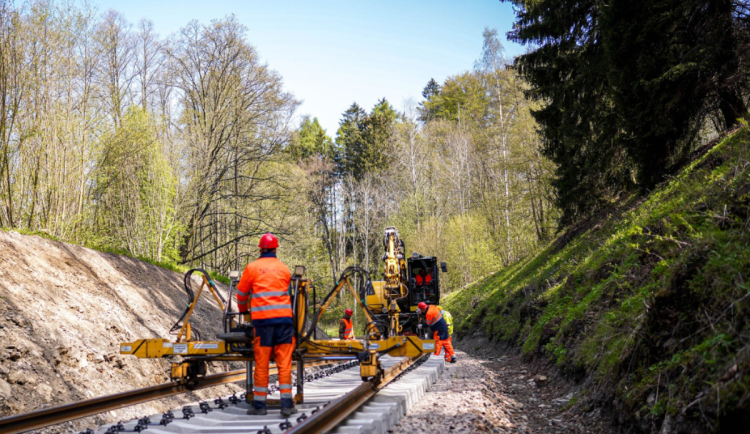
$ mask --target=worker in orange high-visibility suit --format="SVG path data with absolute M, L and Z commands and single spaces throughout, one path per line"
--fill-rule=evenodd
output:
M 291 369 L 293 352 L 295 345 L 291 300 L 288 291 L 291 275 L 289 268 L 276 257 L 278 242 L 277 238 L 268 232 L 260 238 L 260 258 L 247 265 L 237 286 L 237 300 L 240 313 L 247 313 L 249 297 L 250 313 L 254 330 L 253 348 L 255 361 L 253 396 L 253 406 L 247 413 L 253 415 L 267 415 L 266 401 L 268 392 L 269 372 L 269 364 L 272 353 L 278 369 L 279 388 L 281 397 L 281 415 L 286 418 L 297 411 L 293 403 Z
M 427 323 L 433 332 L 433 338 L 436 342 L 436 350 L 435 355 L 439 355 L 443 346 L 445 349 L 445 361 L 452 363 L 457 361 L 452 344 L 452 338 L 448 332 L 448 327 L 446 322 L 437 306 L 432 305 L 428 306 L 425 302 L 420 302 L 417 309 L 417 313 L 425 313 Z
M 353 314 L 352 309 L 345 309 L 344 317 L 340 320 L 339 329 L 339 338 L 342 340 L 351 340 L 355 339 L 353 329 L 353 324 L 351 318 Z

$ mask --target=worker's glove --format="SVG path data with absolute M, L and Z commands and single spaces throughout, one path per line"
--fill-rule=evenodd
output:
M 422 329 L 423 328 L 423 324 L 418 324 L 418 329 Z

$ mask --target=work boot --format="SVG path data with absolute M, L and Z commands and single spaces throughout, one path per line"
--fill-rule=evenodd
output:
M 298 413 L 298 411 L 295 406 L 291 406 L 293 407 L 285 407 L 281 409 L 281 416 L 285 418 L 287 418 L 293 414 Z
M 455 363 L 457 362 L 457 358 L 454 354 L 454 356 L 452 356 L 449 362 L 451 363 Z
M 246 411 L 247 416 L 248 415 L 254 415 L 258 416 L 263 415 L 267 415 L 268 412 L 266 408 L 254 408 L 254 407 Z

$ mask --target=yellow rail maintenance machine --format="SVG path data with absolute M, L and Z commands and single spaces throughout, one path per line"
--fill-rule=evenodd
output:
M 295 266 L 288 291 L 292 300 L 297 347 L 292 358 L 297 367 L 297 391 L 294 402 L 303 403 L 304 363 L 360 360 L 360 376 L 365 380 L 381 378 L 384 371 L 378 359 L 383 355 L 412 358 L 434 351 L 436 342 L 428 337 L 425 318 L 414 311 L 421 300 L 435 305 L 440 301 L 437 259 L 414 254 L 405 260 L 404 245 L 394 227 L 385 229 L 384 241 L 385 253 L 383 257 L 385 268 L 383 281 L 370 281 L 368 270 L 358 267 L 349 267 L 343 272 L 333 288 L 317 306 L 312 299 L 312 282 L 305 276 L 305 266 Z M 208 273 L 201 269 L 192 269 L 186 273 L 184 283 L 188 298 L 187 308 L 169 332 L 175 339 L 143 339 L 120 344 L 120 354 L 134 355 L 139 358 L 168 358 L 181 357 L 180 361 L 172 363 L 171 380 L 190 385 L 194 384 L 206 374 L 206 363 L 214 361 L 245 362 L 247 370 L 246 387 L 246 399 L 252 399 L 253 339 L 252 324 L 236 308 L 236 287 L 240 277 L 238 270 L 230 272 L 229 297 L 225 300 Z M 367 319 L 363 337 L 357 340 L 315 339 L 317 323 L 341 290 L 349 290 Z M 217 340 L 201 340 L 192 329 L 190 318 L 203 291 L 209 291 L 223 312 L 223 332 L 216 336 Z M 195 281 L 201 282 L 197 292 L 193 292 L 192 286 Z M 441 263 L 442 272 L 447 272 L 445 263 Z

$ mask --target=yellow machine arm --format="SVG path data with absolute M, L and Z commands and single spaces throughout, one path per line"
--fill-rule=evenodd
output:
M 408 290 L 406 284 L 406 264 L 402 244 L 399 239 L 398 230 L 394 227 L 386 227 L 384 235 L 384 241 L 385 253 L 384 260 L 385 264 L 384 269 L 385 285 L 386 295 L 389 299 L 394 300 L 400 299 L 408 295 Z
M 373 323 L 373 319 L 368 309 L 361 299 L 359 294 L 357 294 L 350 281 L 350 275 L 345 274 L 341 280 L 335 286 L 331 294 L 321 307 L 318 316 L 322 316 L 339 292 L 346 286 L 350 292 L 357 301 L 368 322 L 366 323 Z
M 195 269 L 187 272 L 185 278 L 185 288 L 188 293 L 189 299 L 188 305 L 180 320 L 177 321 L 170 331 L 171 335 L 179 328 L 175 342 L 179 343 L 183 341 L 188 342 L 192 340 L 192 329 L 189 321 L 202 292 L 205 286 L 211 292 L 215 301 L 221 310 L 225 311 L 225 302 L 215 286 L 214 282 L 208 277 L 208 273 L 203 270 Z M 191 280 L 194 272 L 201 272 L 201 283 L 197 293 L 193 294 L 191 288 Z M 182 326 L 178 325 L 182 320 Z
M 394 230 L 389 234 L 386 230 L 389 253 L 388 257 L 395 269 L 391 282 L 395 282 L 394 291 L 386 291 L 382 282 L 374 288 L 375 297 L 389 304 L 388 309 L 381 303 L 376 304 L 382 313 L 387 311 L 391 323 L 388 337 L 381 332 L 366 301 L 372 295 L 365 295 L 365 284 L 369 282 L 369 273 L 360 267 L 350 267 L 345 270 L 333 289 L 324 299 L 320 308 L 308 318 L 308 303 L 312 285 L 310 280 L 304 277 L 305 270 L 304 266 L 296 266 L 291 279 L 289 294 L 292 299 L 295 327 L 297 334 L 297 349 L 293 357 L 297 364 L 298 378 L 304 377 L 304 362 L 309 361 L 319 362 L 331 360 L 359 359 L 362 379 L 377 377 L 382 371 L 378 356 L 385 354 L 401 357 L 415 357 L 435 350 L 435 342 L 413 335 L 401 337 L 396 300 L 409 294 L 404 284 L 406 271 L 402 245 L 394 228 L 388 228 Z M 232 310 L 232 296 L 239 280 L 239 272 L 230 272 L 229 298 L 225 301 L 213 282 L 204 270 L 190 270 L 185 277 L 185 289 L 188 295 L 188 303 L 185 311 L 169 332 L 176 339 L 140 339 L 120 344 L 120 354 L 127 354 L 142 358 L 182 357 L 182 362 L 172 363 L 172 379 L 189 383 L 206 372 L 205 364 L 212 361 L 245 361 L 250 374 L 254 362 L 251 325 L 243 322 L 242 314 Z M 353 295 L 366 318 L 368 326 L 364 338 L 359 340 L 320 340 L 312 338 L 314 328 L 335 297 L 345 288 Z M 224 333 L 220 333 L 217 340 L 207 341 L 195 339 L 191 330 L 190 318 L 205 287 L 211 293 L 216 303 L 223 311 Z M 194 294 L 192 275 L 195 271 L 203 274 L 200 286 Z M 294 401 L 302 401 L 302 381 Z M 248 375 L 246 387 L 251 390 L 252 375 Z M 357 288 L 357 279 L 361 279 L 361 286 Z

